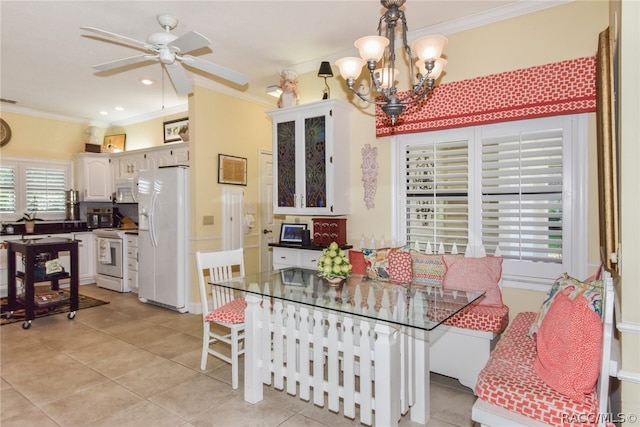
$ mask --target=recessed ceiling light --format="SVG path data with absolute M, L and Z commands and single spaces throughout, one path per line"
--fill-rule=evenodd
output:
M 106 111 L 100 111 L 99 114 L 104 115 L 108 115 L 108 112 Z
M 124 111 L 124 108 L 120 106 L 116 106 L 113 108 L 117 111 Z
M 142 79 L 141 82 L 142 83 L 145 85 L 151 85 L 155 82 L 153 80 L 149 79 Z

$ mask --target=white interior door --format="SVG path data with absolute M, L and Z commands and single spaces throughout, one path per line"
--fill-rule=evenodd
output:
M 235 188 L 223 188 L 223 231 L 224 235 L 223 250 L 229 250 L 238 249 L 243 247 L 243 190 Z
M 260 239 L 260 271 L 270 271 L 273 265 L 272 256 L 272 252 L 268 244 L 279 240 L 277 233 L 279 232 L 281 220 L 275 220 L 273 212 L 273 171 L 272 152 L 262 151 L 259 154 L 259 175 L 260 195 L 259 199 L 260 207 L 259 225 Z

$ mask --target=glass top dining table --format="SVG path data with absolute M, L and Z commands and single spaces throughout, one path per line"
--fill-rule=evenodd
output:
M 327 279 L 318 276 L 317 271 L 299 268 L 284 269 L 248 275 L 227 281 L 211 282 L 209 284 L 244 292 L 268 297 L 278 300 L 300 304 L 337 313 L 371 319 L 399 326 L 405 326 L 430 331 L 483 296 L 485 292 L 477 292 L 446 290 L 439 286 L 432 286 L 413 283 L 399 284 L 373 279 L 363 275 L 352 274 L 339 284 L 330 283 Z

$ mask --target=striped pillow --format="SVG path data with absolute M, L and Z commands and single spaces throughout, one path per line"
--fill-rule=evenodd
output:
M 435 255 L 425 254 L 412 249 L 410 252 L 412 260 L 413 282 L 414 284 L 418 284 L 434 286 L 442 286 L 444 275 L 444 265 L 442 259 L 442 255 Z

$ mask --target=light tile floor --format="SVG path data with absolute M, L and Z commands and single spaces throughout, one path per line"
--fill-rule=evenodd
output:
M 23 330 L 20 322 L 1 327 L 0 402 L 0 423 L 3 427 L 20 426 L 194 426 L 237 427 L 356 426 L 360 423 L 265 386 L 264 400 L 254 405 L 244 402 L 242 395 L 242 379 L 238 390 L 231 390 L 230 366 L 210 356 L 207 371 L 200 371 L 201 315 L 185 314 L 138 302 L 136 294 L 121 294 L 88 285 L 81 287 L 81 293 L 108 301 L 110 304 L 78 311 L 74 320 L 68 320 L 65 314 L 36 319 L 29 330 Z M 451 379 L 433 375 L 431 389 L 432 416 L 428 427 L 455 426 L 467 427 L 474 425 L 470 418 L 474 395 Z M 405 415 L 399 424 L 404 427 L 418 426 Z

